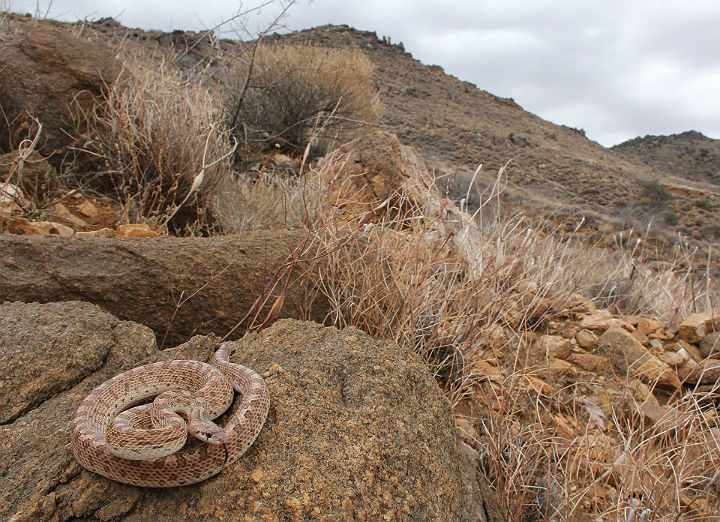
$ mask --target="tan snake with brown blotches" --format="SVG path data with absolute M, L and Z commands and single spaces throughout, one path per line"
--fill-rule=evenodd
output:
M 229 362 L 229 346 L 222 343 L 209 364 L 197 361 L 181 360 L 156 362 L 132 369 L 114 377 L 93 390 L 82 402 L 75 416 L 72 429 L 72 446 L 75 457 L 84 468 L 116 481 L 143 487 L 172 487 L 197 483 L 214 475 L 237 460 L 254 442 L 265 422 L 269 406 L 268 389 L 262 377 L 245 366 Z M 223 428 L 212 422 L 233 403 L 233 388 L 242 395 L 242 402 Z M 202 441 L 182 449 L 188 433 Z M 135 406 L 155 397 L 154 403 Z

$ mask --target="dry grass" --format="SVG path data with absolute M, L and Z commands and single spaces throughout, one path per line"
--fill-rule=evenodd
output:
M 211 196 L 211 203 L 220 231 L 224 234 L 234 234 L 249 230 L 266 229 L 276 230 L 300 228 L 307 219 L 316 220 L 312 209 L 318 207 L 308 204 L 309 194 L 313 194 L 313 201 L 321 191 L 311 180 L 286 175 L 276 171 L 265 171 L 256 174 L 242 173 L 237 179 L 227 178 L 214 189 Z
M 647 420 L 629 390 L 631 386 L 621 387 L 614 403 L 600 407 L 587 400 L 579 390 L 591 386 L 610 388 L 606 381 L 585 382 L 560 390 L 552 397 L 534 396 L 519 384 L 531 371 L 526 368 L 518 368 L 506 377 L 479 387 L 472 400 L 480 413 L 474 420 L 477 429 L 472 446 L 479 452 L 481 468 L 500 499 L 503 519 L 513 520 L 716 520 L 720 509 L 718 490 L 720 455 L 720 421 L 714 403 L 718 398 L 717 388 L 711 393 L 690 392 L 677 396 L 667 404 L 664 415 L 654 423 Z
M 284 46 L 276 45 L 259 45 L 252 59 L 238 60 L 227 72 L 228 97 L 227 106 L 228 119 L 238 138 L 250 146 L 261 144 L 282 144 L 302 152 L 310 142 L 314 151 L 322 153 L 330 147 L 341 127 L 354 129 L 363 122 L 376 122 L 379 108 L 371 81 L 372 65 L 366 55 L 358 49 L 332 49 L 309 45 Z
M 624 280 L 630 281 L 621 297 L 626 311 L 651 316 L 671 325 L 690 311 L 708 309 L 714 298 L 712 286 L 683 265 L 692 255 L 680 247 L 677 258 L 661 268 L 648 266 L 640 246 L 620 241 L 614 253 L 562 236 L 549 225 L 530 221 L 518 214 L 507 218 L 487 204 L 475 217 L 481 255 L 469 255 L 448 231 L 453 212 L 420 202 L 416 192 L 405 185 L 383 204 L 383 217 L 371 219 L 372 214 L 344 204 L 335 205 L 318 233 L 327 261 L 322 267 L 318 283 L 332 305 L 331 323 L 341 327 L 353 325 L 375 337 L 394 341 L 423 355 L 454 405 L 472 409 L 469 419 L 475 430 L 474 446 L 483 472 L 501 500 L 502 518 L 510 520 L 712 520 L 719 514 L 720 419 L 706 393 L 680 391 L 667 402 L 664 417 L 650 424 L 632 393 L 628 375 L 609 383 L 604 376 L 555 388 L 552 393 L 539 391 L 538 377 L 554 382 L 547 367 L 530 365 L 528 331 L 542 331 L 550 321 L 563 321 L 577 302 L 576 292 L 607 300 L 607 288 Z M 342 159 L 322 166 L 318 182 L 333 194 L 342 193 L 349 180 L 341 178 Z M 601 408 L 586 397 L 588 388 L 617 390 L 618 395 Z M 485 198 L 486 203 L 499 200 L 501 182 Z M 499 374 L 489 377 L 485 372 L 488 361 L 499 368 Z M 493 340 L 497 327 L 508 336 L 499 345 Z M 428 191 L 426 202 L 436 197 Z
M 215 107 L 215 96 L 195 78 L 189 78 L 169 67 L 138 58 L 126 63 L 120 80 L 113 87 L 104 103 L 97 106 L 93 112 L 80 118 L 81 124 L 88 127 L 82 134 L 85 143 L 84 152 L 94 156 L 104 168 L 86 181 L 90 187 L 115 196 L 124 207 L 123 222 L 146 222 L 156 226 L 167 226 L 171 232 L 178 234 L 206 234 L 214 227 L 215 221 L 207 197 L 219 183 L 230 175 L 233 147 L 229 133 L 224 127 L 220 110 Z

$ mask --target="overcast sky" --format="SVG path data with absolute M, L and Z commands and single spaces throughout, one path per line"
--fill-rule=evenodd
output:
M 302 29 L 329 23 L 349 25 L 390 37 L 423 63 L 441 65 L 446 72 L 501 97 L 513 97 L 523 108 L 557 124 L 585 129 L 588 137 L 606 146 L 647 134 L 671 134 L 693 129 L 716 139 L 720 138 L 720 0 L 457 0 L 450 2 L 427 0 L 301 0 L 288 11 L 285 23 L 289 29 Z M 223 0 L 55 0 L 50 7 L 50 17 L 71 20 L 112 16 L 128 26 L 164 30 L 198 30 L 211 27 L 236 13 L 241 3 Z M 39 3 L 43 15 L 49 2 L 30 0 L 3 0 L 15 11 L 34 13 Z M 250 17 L 250 25 L 263 27 L 280 7 L 277 3 Z M 242 4 L 246 8 L 257 5 L 257 1 Z

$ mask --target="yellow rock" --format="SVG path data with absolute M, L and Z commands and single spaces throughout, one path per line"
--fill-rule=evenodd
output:
M 123 225 L 118 225 L 115 235 L 116 238 L 153 238 L 158 237 L 158 232 L 153 230 L 146 224 L 127 224 Z

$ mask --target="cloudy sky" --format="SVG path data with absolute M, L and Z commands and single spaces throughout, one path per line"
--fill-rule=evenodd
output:
M 588 137 L 606 146 L 647 134 L 671 134 L 693 129 L 720 140 L 720 0 L 456 0 L 452 2 L 424 0 L 299 0 L 289 11 L 284 23 L 290 29 L 301 29 L 329 23 L 344 24 L 390 37 L 423 63 L 440 65 L 448 72 L 498 96 L 514 98 L 523 108 L 555 123 L 585 129 Z M 112 16 L 128 26 L 166 30 L 178 29 L 195 30 L 211 27 L 235 14 L 242 4 L 226 0 L 56 0 L 49 6 L 50 17 L 71 20 Z M 48 1 L 24 0 L 0 0 L 18 12 L 46 12 Z M 264 27 L 281 6 L 277 2 L 252 15 L 248 21 L 251 27 Z M 242 3 L 244 9 L 257 5 L 258 1 Z

